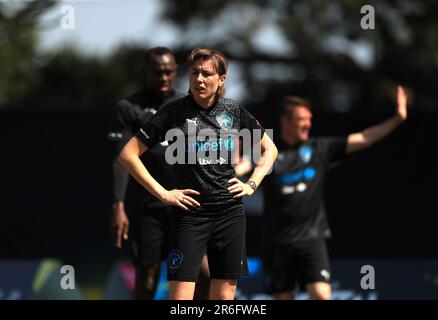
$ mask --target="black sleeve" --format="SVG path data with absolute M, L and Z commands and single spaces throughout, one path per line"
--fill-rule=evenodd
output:
M 124 201 L 124 200 L 129 179 L 129 173 L 119 164 L 117 159 L 119 154 L 123 147 L 133 135 L 129 109 L 129 104 L 125 101 L 123 101 L 118 104 L 113 113 L 110 126 L 110 129 L 107 136 L 108 140 L 113 144 L 113 179 L 112 183 L 113 195 L 113 203 L 117 201 Z
M 114 147 L 114 151 L 118 155 L 125 144 L 130 140 L 134 133 L 133 130 L 133 113 L 130 109 L 130 103 L 124 100 L 119 102 L 114 111 L 111 120 L 109 131 L 107 136 L 108 140 L 112 143 Z
M 240 107 L 240 129 L 248 129 L 252 132 L 254 132 L 254 130 L 260 130 L 260 135 L 257 134 L 253 134 L 253 138 L 257 138 L 251 143 L 256 144 L 257 144 L 263 136 L 265 132 L 265 130 L 255 118 L 255 117 L 250 114 L 247 110 L 247 109 L 241 106 Z
M 113 157 L 113 203 L 114 203 L 118 201 L 124 201 L 126 193 L 126 191 L 129 179 L 129 175 L 127 171 L 118 163 L 117 157 Z
M 339 136 L 337 137 L 322 137 L 317 139 L 318 143 L 318 147 L 323 156 L 326 163 L 328 164 L 332 162 L 337 161 L 344 159 L 346 155 L 347 141 L 347 137 L 343 136 Z
M 163 141 L 165 141 L 165 137 L 168 130 L 172 129 L 174 127 L 172 117 L 173 104 L 167 104 L 158 110 L 158 112 L 150 118 L 147 121 L 140 129 L 136 134 L 136 137 L 143 143 L 150 148 Z

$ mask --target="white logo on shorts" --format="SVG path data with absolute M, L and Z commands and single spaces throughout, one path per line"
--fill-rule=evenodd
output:
M 330 274 L 327 270 L 323 269 L 320 273 L 321 275 L 326 281 L 330 281 Z

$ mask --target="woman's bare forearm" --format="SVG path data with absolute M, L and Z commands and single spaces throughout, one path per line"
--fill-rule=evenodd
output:
M 257 164 L 249 180 L 255 181 L 258 187 L 263 180 L 265 176 L 269 173 L 277 157 L 278 151 L 275 145 L 269 137 L 265 134 L 261 142 L 261 156 L 260 160 Z
M 140 159 L 140 155 L 147 150 L 147 147 L 142 144 L 135 137 L 128 142 L 122 150 L 120 154 L 118 159 L 120 164 L 127 170 L 134 179 L 148 191 L 162 202 L 165 198 L 165 195 L 168 191 L 160 185 L 151 175 Z

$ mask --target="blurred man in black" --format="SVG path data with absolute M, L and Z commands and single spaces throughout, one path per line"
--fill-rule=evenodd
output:
M 397 111 L 394 116 L 383 122 L 356 133 L 343 137 L 325 137 L 309 138 L 309 132 L 311 127 L 312 115 L 310 104 L 306 100 L 296 97 L 285 97 L 280 121 L 281 139 L 278 143 L 279 154 L 271 175 L 267 175 L 264 187 L 267 244 L 264 264 L 266 271 L 266 279 L 267 292 L 274 294 L 275 299 L 293 299 L 296 285 L 305 287 L 310 299 L 331 299 L 330 272 L 326 240 L 331 235 L 325 212 L 323 200 L 323 188 L 326 172 L 330 163 L 344 156 L 369 147 L 383 138 L 405 121 L 407 117 L 407 99 L 403 87 L 397 87 Z
M 160 262 L 167 258 L 168 240 L 171 208 L 158 200 L 141 187 L 119 164 L 117 160 L 118 155 L 123 147 L 131 138 L 161 106 L 187 95 L 172 88 L 172 84 L 177 72 L 177 65 L 174 57 L 169 49 L 162 47 L 157 47 L 149 50 L 146 54 L 146 87 L 119 102 L 114 113 L 109 140 L 115 144 L 115 152 L 113 164 L 113 204 L 112 223 L 116 248 L 121 249 L 123 240 L 128 240 L 129 219 L 132 223 L 133 249 L 136 276 L 135 299 L 154 299 L 160 273 Z M 172 168 L 165 160 L 166 141 L 156 146 L 141 159 L 148 167 L 160 183 L 169 188 L 173 188 L 174 182 Z M 201 282 L 198 286 L 195 297 L 199 299 L 208 298 L 209 284 L 207 263 L 205 258 L 201 270 Z
M 309 102 L 299 97 L 289 96 L 284 99 L 280 119 L 280 141 L 275 141 L 279 152 L 271 174 L 266 176 L 264 187 L 264 205 L 265 221 L 264 225 L 265 244 L 263 260 L 267 293 L 273 294 L 275 299 L 293 299 L 295 288 L 299 286 L 306 289 L 310 299 L 331 299 L 329 258 L 325 240 L 331 236 L 323 201 L 323 187 L 329 164 L 351 153 L 367 148 L 382 139 L 407 119 L 407 99 L 403 87 L 397 87 L 397 111 L 395 115 L 382 123 L 344 137 L 309 137 L 312 121 L 312 112 Z

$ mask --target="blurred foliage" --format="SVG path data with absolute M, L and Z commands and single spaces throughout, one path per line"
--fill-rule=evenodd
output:
M 437 103 L 434 80 L 438 67 L 438 20 L 436 14 L 438 3 L 432 0 L 380 1 L 341 0 L 335 1 L 307 0 L 185 0 L 183 5 L 179 0 L 162 0 L 164 7 L 162 18 L 178 28 L 179 45 L 174 48 L 180 66 L 190 49 L 199 46 L 218 48 L 226 54 L 238 69 L 248 104 L 263 106 L 276 104 L 286 94 L 302 95 L 310 99 L 317 110 L 344 112 L 393 112 L 394 88 L 396 83 L 405 84 L 415 95 L 415 103 L 425 109 L 433 109 Z M 14 12 L 8 12 L 0 1 L 0 106 L 25 106 L 32 108 L 81 110 L 102 109 L 143 85 L 143 58 L 145 47 L 123 45 L 106 57 L 87 56 L 70 47 L 66 47 L 55 52 L 42 54 L 36 52 L 38 26 L 37 22 L 42 13 L 52 7 L 55 0 L 28 1 Z M 374 5 L 376 17 L 375 30 L 361 30 L 360 23 L 362 18 L 361 7 L 366 4 Z
M 40 1 L 27 1 L 18 6 L 11 6 L 7 3 L 0 2 L 0 106 L 17 107 L 25 107 L 34 109 L 55 110 L 76 110 L 80 111 L 106 108 L 122 97 L 136 90 L 143 85 L 144 73 L 142 69 L 144 57 L 144 48 L 126 45 L 119 48 L 106 58 L 89 56 L 79 52 L 74 47 L 64 47 L 52 53 L 37 53 L 39 22 L 41 15 L 50 10 L 57 1 L 51 0 Z
M 38 81 L 38 77 L 37 66 L 34 61 L 37 41 L 37 29 L 38 19 L 42 13 L 54 5 L 55 1 L 49 0 L 42 0 L 38 1 L 29 1 L 24 5 L 13 9 L 5 3 L 0 2 L 0 105 L 13 102 L 18 103 L 31 89 Z
M 47 54 L 40 58 L 40 80 L 30 93 L 25 105 L 47 110 L 75 110 L 79 111 L 104 109 L 112 105 L 122 97 L 142 87 L 144 82 L 142 69 L 144 57 L 144 48 L 128 46 L 122 46 L 108 57 L 103 58 L 84 55 L 69 47 L 65 47 L 51 55 Z
M 179 0 L 167 0 L 163 17 L 175 23 L 186 37 L 183 41 L 185 49 L 195 46 L 208 46 L 221 49 L 229 57 L 243 68 L 246 85 L 254 100 L 274 102 L 286 94 L 294 94 L 308 96 L 317 108 L 342 112 L 371 110 L 375 112 L 382 104 L 392 106 L 395 83 L 406 84 L 415 94 L 416 103 L 426 108 L 434 108 L 437 102 L 434 80 L 438 67 L 438 21 L 437 16 L 438 2 L 431 0 L 366 1 L 354 0 L 324 1 L 318 0 L 237 0 L 187 0 L 182 7 Z M 261 45 L 256 41 L 257 34 L 267 28 L 276 28 L 282 35 L 286 50 L 279 53 L 271 49 L 268 41 Z M 374 6 L 376 19 L 374 30 L 363 30 L 359 24 L 362 18 L 361 7 L 367 4 Z M 268 73 L 260 80 L 260 71 Z M 292 75 L 287 80 L 284 73 Z M 265 68 L 253 68 L 259 64 Z

